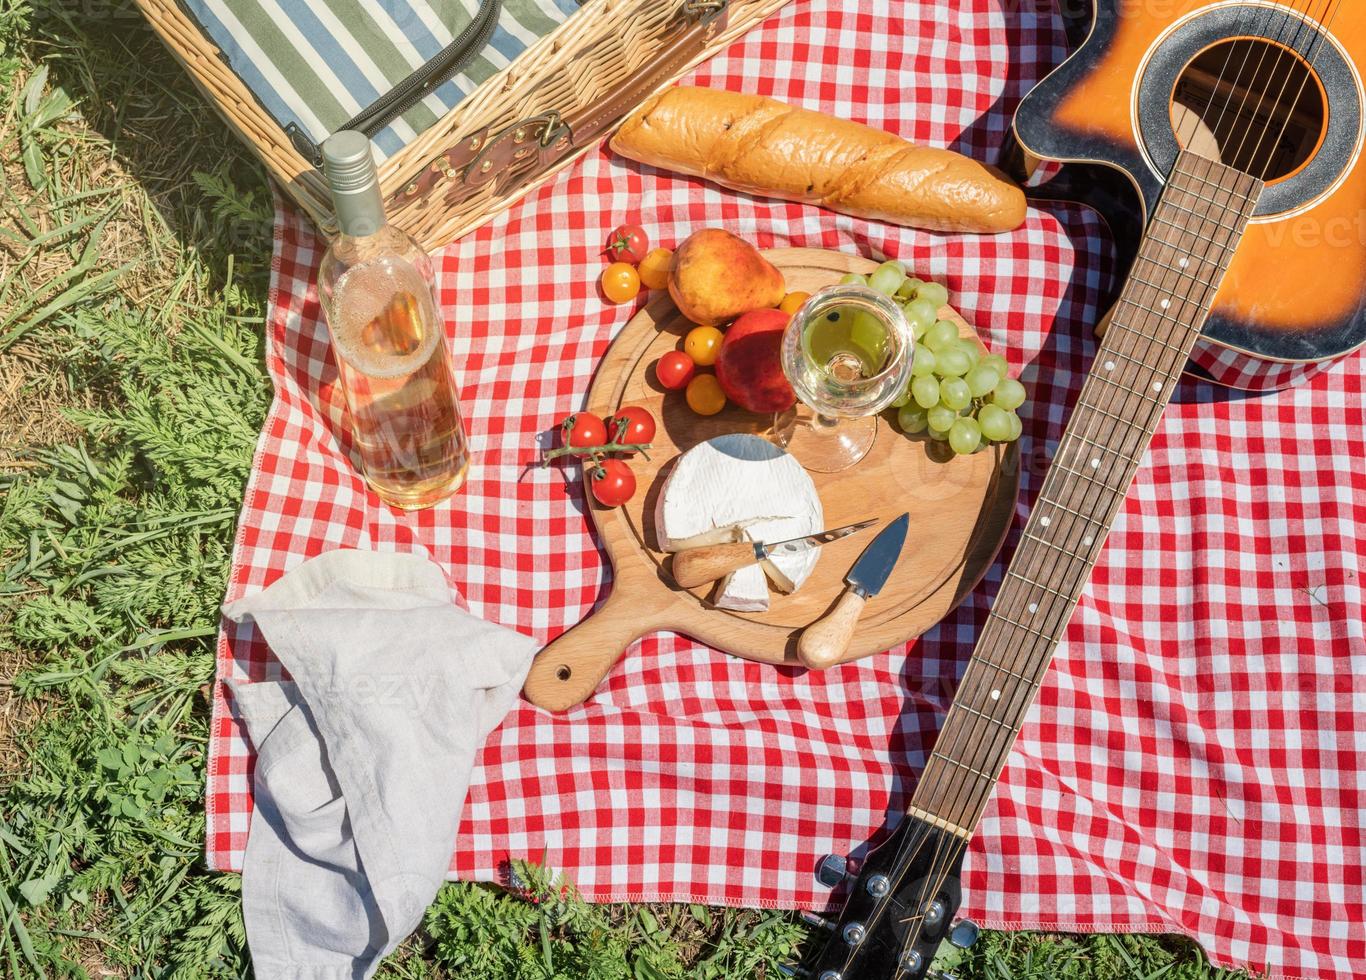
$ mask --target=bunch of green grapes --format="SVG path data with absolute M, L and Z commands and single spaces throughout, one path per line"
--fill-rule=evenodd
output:
M 891 404 L 898 409 L 898 426 L 909 435 L 927 431 L 931 438 L 947 442 L 956 454 L 967 455 L 993 442 L 1011 442 L 1019 438 L 1023 427 L 1016 411 L 1026 400 L 1026 390 L 1020 382 L 1007 376 L 1007 362 L 998 354 L 983 355 L 974 340 L 960 337 L 956 323 L 938 319 L 937 312 L 948 300 L 948 290 L 941 284 L 907 276 L 901 262 L 887 261 L 866 277 L 855 274 L 844 276 L 843 283 L 863 283 L 899 301 L 915 337 L 911 380 L 907 391 Z

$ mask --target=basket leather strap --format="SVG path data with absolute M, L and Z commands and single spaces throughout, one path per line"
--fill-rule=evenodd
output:
M 388 206 L 395 210 L 439 190 L 444 204 L 457 204 L 469 198 L 491 183 L 497 196 L 517 187 L 531 183 L 577 150 L 593 143 L 609 128 L 656 89 L 681 72 L 726 26 L 729 0 L 684 0 L 680 9 L 678 31 L 659 51 L 600 99 L 567 115 L 553 109 L 521 120 L 492 134 L 488 129 L 465 137 L 428 164 L 412 181 L 389 197 Z

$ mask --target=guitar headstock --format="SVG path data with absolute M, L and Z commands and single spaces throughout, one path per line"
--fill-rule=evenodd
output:
M 830 929 L 824 945 L 791 975 L 808 980 L 948 980 L 946 975 L 930 972 L 935 953 L 945 940 L 964 948 L 976 939 L 977 927 L 970 922 L 953 920 L 962 898 L 959 877 L 965 839 L 908 814 L 889 840 L 868 855 L 854 874 L 844 858 L 832 854 L 823 861 L 817 875 L 824 884 L 835 886 L 843 882 L 847 887 L 847 901 L 837 922 L 807 918 Z

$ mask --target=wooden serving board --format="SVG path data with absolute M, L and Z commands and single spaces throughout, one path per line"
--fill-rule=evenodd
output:
M 709 438 L 734 431 L 766 433 L 772 420 L 729 406 L 713 417 L 699 417 L 688 408 L 682 392 L 665 391 L 654 378 L 653 364 L 661 354 L 677 348 L 690 327 L 663 290 L 625 326 L 608 350 L 589 393 L 587 409 L 605 417 L 626 404 L 647 408 L 659 423 L 650 462 L 637 455 L 631 462 L 640 489 L 629 503 L 613 510 L 590 502 L 591 514 L 615 572 L 608 598 L 582 622 L 542 649 L 533 663 L 523 692 L 533 704 L 560 712 L 586 700 L 633 640 L 658 630 L 676 631 L 731 654 L 768 663 L 798 665 L 795 643 L 803 628 L 829 611 L 841 593 L 847 571 L 879 528 L 873 528 L 825 546 L 815 570 L 797 593 L 787 596 L 773 592 L 767 613 L 743 613 L 715 608 L 709 601 L 713 586 L 686 591 L 673 585 L 666 553 L 660 552 L 653 522 L 656 503 L 671 463 L 682 452 Z M 823 504 L 826 528 L 877 517 L 884 523 L 909 510 L 911 521 L 905 548 L 883 591 L 867 604 L 845 662 L 879 652 L 913 639 L 945 616 L 974 587 L 998 552 L 1010 522 L 1018 488 L 1018 443 L 958 458 L 927 436 L 906 437 L 884 418 L 871 451 L 859 464 L 838 473 L 811 473 Z M 764 253 L 784 273 L 789 291 L 814 291 L 850 272 L 869 273 L 877 264 L 857 256 L 813 249 L 777 249 Z M 977 336 L 955 311 L 946 306 L 939 315 L 958 323 L 963 336 Z

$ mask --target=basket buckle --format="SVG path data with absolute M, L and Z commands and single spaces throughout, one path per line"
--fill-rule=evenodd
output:
M 542 148 L 548 147 L 556 137 L 563 124 L 563 119 L 557 110 L 551 109 L 544 114 L 545 122 L 539 141 Z
M 698 17 L 719 12 L 728 5 L 728 0 L 685 0 L 683 7 L 684 14 L 690 17 Z

